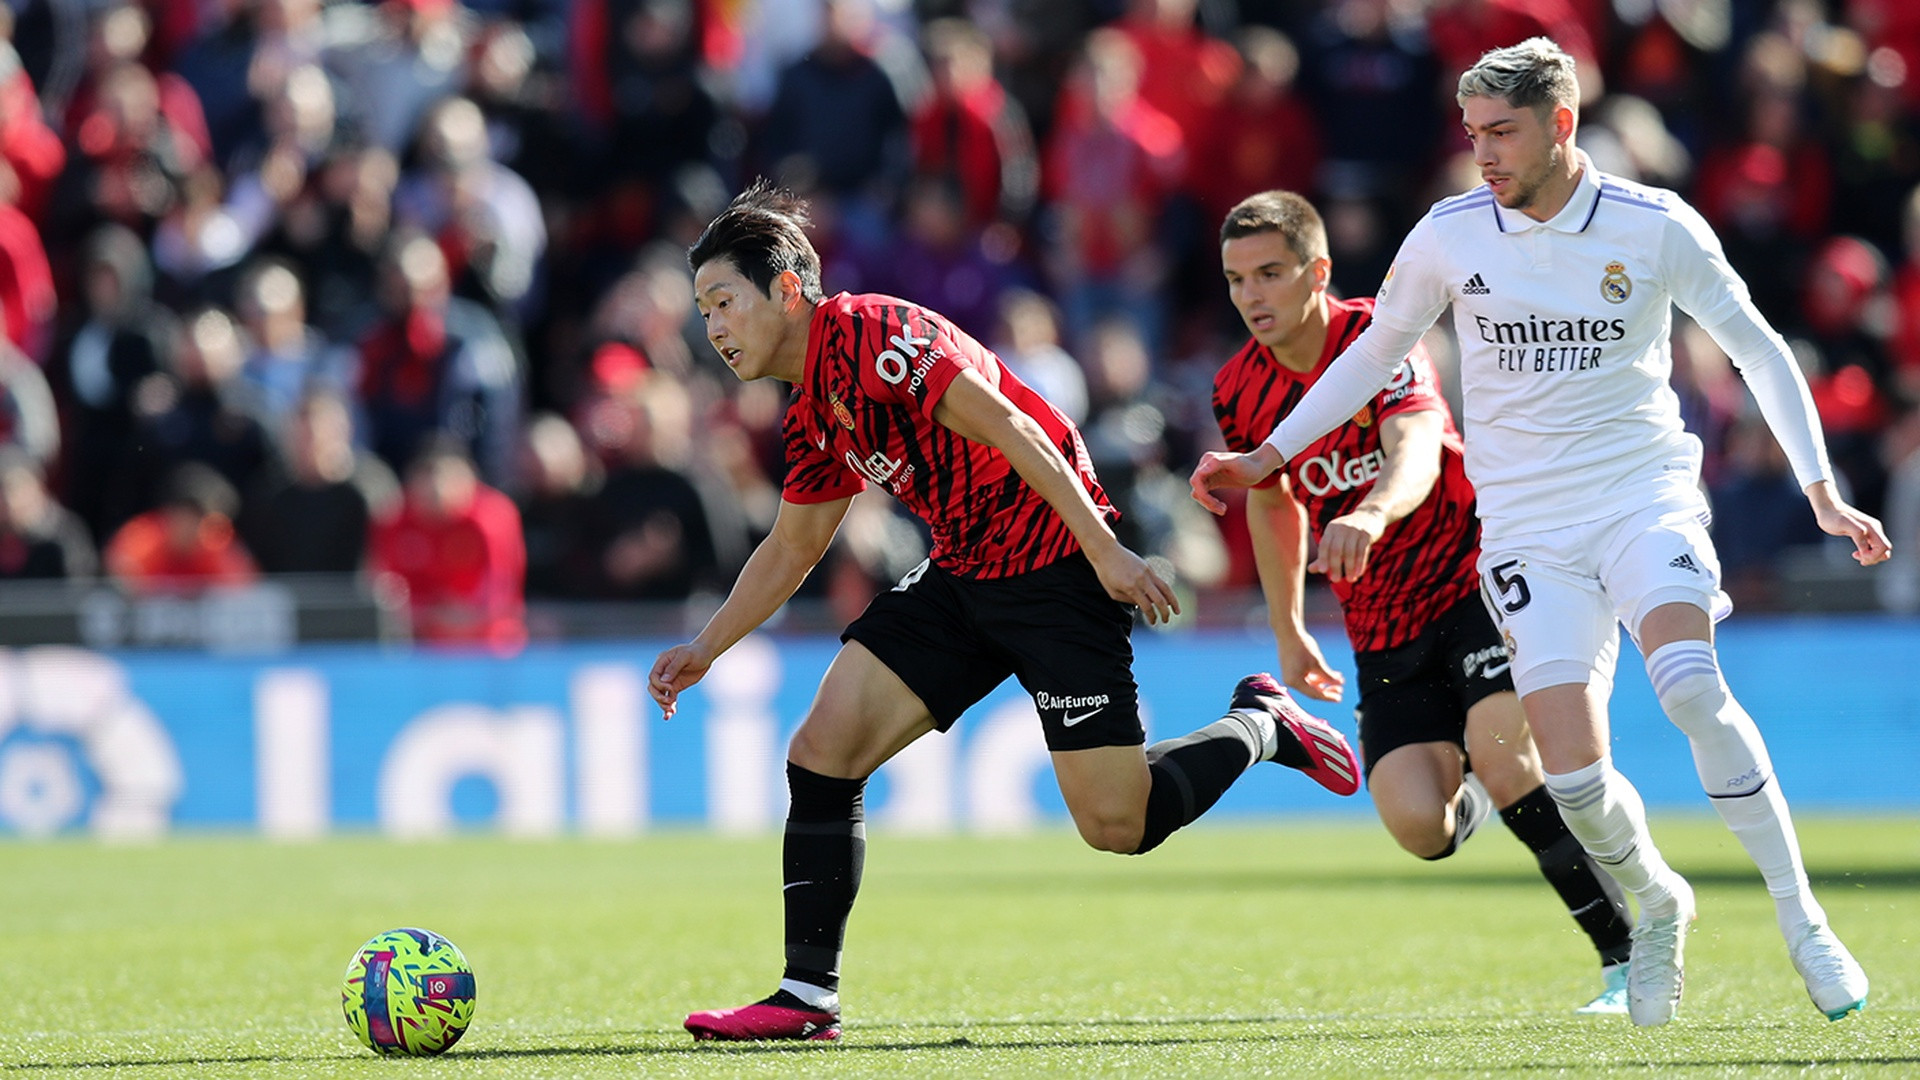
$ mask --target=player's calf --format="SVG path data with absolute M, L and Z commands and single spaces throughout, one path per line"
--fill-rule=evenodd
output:
M 1351 794 L 1359 788 L 1360 763 L 1340 733 L 1298 708 L 1271 675 L 1263 674 L 1243 678 L 1234 691 L 1229 712 L 1219 720 L 1185 736 L 1157 743 L 1146 750 L 1151 780 L 1144 811 L 1144 825 L 1134 855 L 1150 851 L 1178 829 L 1200 817 L 1255 761 L 1272 760 L 1300 769 L 1337 794 Z

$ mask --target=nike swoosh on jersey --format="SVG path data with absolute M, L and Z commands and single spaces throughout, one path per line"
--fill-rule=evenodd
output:
M 1104 709 L 1095 709 L 1079 716 L 1063 715 L 1063 726 L 1067 727 L 1071 727 L 1098 714 Z
M 1483 669 L 1481 673 L 1482 678 L 1490 679 L 1506 673 L 1510 670 L 1511 661 L 1495 666 L 1490 666 Z

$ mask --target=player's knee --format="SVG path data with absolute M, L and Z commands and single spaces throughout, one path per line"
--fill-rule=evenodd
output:
M 843 729 L 803 721 L 790 740 L 788 750 L 788 761 L 823 775 L 846 777 L 866 777 L 876 768 L 871 747 L 860 741 L 846 738 Z
M 1530 754 L 1522 757 L 1504 758 L 1475 756 L 1474 773 L 1480 780 L 1496 807 L 1504 808 L 1518 801 L 1543 783 L 1543 774 L 1536 759 Z
M 1671 673 L 1655 682 L 1656 696 L 1669 720 L 1690 736 L 1698 737 L 1714 733 L 1732 723 L 1733 713 L 1727 707 L 1730 702 L 1730 693 L 1716 665 L 1712 665 L 1710 655 L 1706 663 L 1697 665 L 1681 673 Z
M 1435 860 L 1447 857 L 1454 849 L 1444 818 L 1443 807 L 1435 806 L 1430 812 L 1382 814 L 1383 823 L 1397 844 L 1408 853 L 1425 860 Z
M 834 757 L 826 741 L 821 738 L 814 727 L 803 723 L 791 737 L 788 749 L 788 761 L 807 769 L 829 775 L 833 773 Z
M 1664 710 L 1676 716 L 1709 715 L 1717 712 L 1728 696 L 1728 689 L 1715 668 L 1709 673 L 1696 673 L 1671 681 L 1658 696 Z
M 1096 850 L 1125 854 L 1135 853 L 1140 849 L 1144 835 L 1144 821 L 1136 815 L 1131 817 L 1119 816 L 1105 816 L 1089 820 L 1076 820 L 1076 825 L 1081 836 L 1088 845 Z
M 1130 829 L 1121 825 L 1111 825 L 1092 830 L 1082 830 L 1083 839 L 1095 850 L 1119 854 L 1131 854 L 1139 851 L 1143 835 L 1142 829 L 1135 827 Z
M 1457 847 L 1448 835 L 1437 828 L 1429 832 L 1424 833 L 1417 839 L 1403 838 L 1399 840 L 1403 849 L 1423 860 L 1436 861 L 1444 859 L 1453 854 Z

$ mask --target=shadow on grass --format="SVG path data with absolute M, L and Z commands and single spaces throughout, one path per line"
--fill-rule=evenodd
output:
M 1275 1025 L 1347 1024 L 1351 1019 L 1339 1014 L 1295 1015 L 1227 1018 L 1134 1018 L 1061 1021 L 985 1020 L 945 1026 L 916 1021 L 862 1022 L 854 1039 L 839 1043 L 760 1042 L 735 1044 L 610 1040 L 591 1045 L 454 1050 L 448 1060 L 526 1060 L 580 1058 L 691 1059 L 698 1056 L 753 1056 L 825 1053 L 863 1055 L 953 1049 L 979 1052 L 1223 1045 L 1235 1043 L 1285 1044 L 1347 1042 L 1378 1048 L 1397 1039 L 1432 1039 L 1438 1033 L 1426 1026 L 1348 1030 L 1250 1030 Z M 371 1059 L 366 1054 L 340 1054 L 207 1056 L 22 1063 L 5 1066 L 6 1071 L 50 1075 L 79 1070 L 155 1068 L 197 1065 L 286 1065 Z M 1650 1053 L 1642 1059 L 1610 1061 L 1609 1067 L 1736 1069 L 1776 1067 L 1803 1069 L 1841 1065 L 1920 1066 L 1920 1055 L 1835 1054 L 1815 1058 L 1797 1055 L 1675 1060 Z M 1455 1067 L 1432 1062 L 1428 1075 L 1577 1071 L 1592 1067 L 1593 1061 L 1560 1059 L 1485 1063 Z M 1036 1035 L 1003 1039 L 932 1035 L 943 1026 L 974 1030 L 1036 1029 Z M 1699 1029 L 1751 1035 L 1752 1025 L 1701 1025 Z M 1216 1029 L 1211 1031 L 1155 1031 L 1176 1028 Z
M 1539 882 L 1538 872 L 1527 866 L 1513 869 L 1434 869 L 1417 863 L 1405 870 L 1324 871 L 1265 868 L 1230 871 L 1211 870 L 1179 875 L 1160 873 L 1103 875 L 1036 873 L 990 873 L 974 875 L 963 880 L 908 874 L 895 883 L 910 888 L 931 885 L 943 892 L 1010 893 L 1082 892 L 1094 883 L 1104 892 L 1164 893 L 1263 890 L 1305 887 L 1344 888 L 1435 888 L 1531 886 Z M 1912 867 L 1881 867 L 1813 872 L 1808 876 L 1815 887 L 1868 887 L 1920 890 L 1920 864 Z M 1696 887 L 1742 887 L 1761 883 L 1756 868 L 1730 866 L 1684 867 L 1685 878 Z

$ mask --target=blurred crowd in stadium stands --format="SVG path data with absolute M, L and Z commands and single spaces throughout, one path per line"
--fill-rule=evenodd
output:
M 890 291 L 944 311 L 1080 422 L 1135 549 L 1168 558 L 1189 587 L 1248 587 L 1256 581 L 1239 522 L 1219 526 L 1186 498 L 1185 474 L 1216 437 L 1206 394 L 1214 368 L 1243 337 L 1218 276 L 1215 227 L 1238 197 L 1274 185 L 1310 193 L 1328 219 L 1338 293 L 1371 294 L 1407 228 L 1432 200 L 1479 182 L 1457 131 L 1452 80 L 1485 49 L 1547 32 L 1580 58 L 1587 88 L 1580 143 L 1603 168 L 1686 193 L 1716 227 L 1763 310 L 1796 345 L 1850 499 L 1888 521 L 1902 565 L 1886 574 L 1889 607 L 1920 609 L 1920 3 L 1909 0 L 62 0 L 0 1 L 0 493 L 0 578 L 109 575 L 138 590 L 286 572 L 367 570 L 406 581 L 419 637 L 510 644 L 525 636 L 524 598 L 674 600 L 724 590 L 778 507 L 783 384 L 738 384 L 703 342 L 683 250 L 743 183 L 764 173 L 812 197 L 827 290 Z M 1724 355 L 1684 318 L 1677 324 L 1675 384 L 1702 439 L 1730 587 L 1765 604 L 1779 553 L 1819 539 L 1787 467 Z M 849 612 L 922 557 L 921 533 L 880 498 L 863 495 L 809 592 Z

